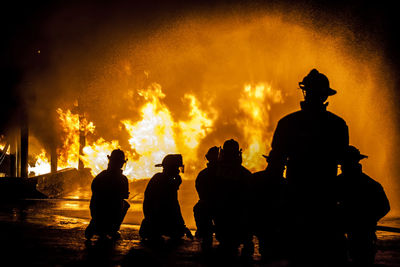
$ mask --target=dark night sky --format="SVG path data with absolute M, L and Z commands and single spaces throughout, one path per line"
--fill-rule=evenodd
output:
M 90 32 L 95 31 L 108 22 L 117 19 L 137 28 L 146 29 L 156 28 L 171 19 L 176 18 L 188 12 L 215 12 L 223 8 L 228 12 L 250 6 L 260 9 L 286 8 L 288 13 L 297 10 L 302 9 L 305 16 L 311 19 L 315 25 L 325 26 L 336 21 L 346 21 L 361 43 L 367 39 L 373 42 L 380 42 L 388 61 L 397 72 L 400 64 L 398 48 L 399 44 L 395 22 L 397 18 L 396 7 L 388 1 L 375 1 L 374 5 L 366 1 L 299 1 L 295 4 L 283 1 L 252 1 L 250 5 L 248 1 L 108 1 L 20 1 L 10 1 L 2 6 L 2 16 L 0 20 L 2 36 L 1 50 L 0 54 L 1 60 L 2 101 L 0 119 L 0 132 L 4 129 L 4 125 L 11 119 L 10 115 L 24 106 L 19 96 L 22 92 L 21 79 L 26 71 L 38 68 L 46 68 L 46 58 L 42 56 L 39 60 L 35 53 L 36 49 L 51 49 L 50 43 L 43 34 L 41 30 L 48 19 L 62 11 L 71 16 L 65 16 L 65 20 L 71 19 L 71 29 L 64 31 L 60 28 L 59 38 L 72 42 L 77 42 Z M 400 94 L 398 89 L 396 95 Z

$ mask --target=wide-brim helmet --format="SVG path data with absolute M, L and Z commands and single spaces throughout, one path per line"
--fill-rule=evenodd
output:
M 110 161 L 119 162 L 126 162 L 125 155 L 123 151 L 119 149 L 116 149 L 112 151 L 110 155 L 107 156 Z
M 162 163 L 154 165 L 156 166 L 154 167 L 170 167 L 174 166 L 178 167 L 182 167 L 184 166 L 183 163 L 182 155 L 180 154 L 168 154 L 163 158 Z
M 205 156 L 208 161 L 214 161 L 218 160 L 219 154 L 219 152 L 220 148 L 216 146 L 214 146 L 210 148 Z
M 369 156 L 361 154 L 359 150 L 355 147 L 350 145 L 351 146 L 348 146 L 345 152 L 344 159 L 343 157 L 343 162 L 358 162 L 363 159 L 365 158 L 369 158 L 367 157 Z
M 299 84 L 300 89 L 313 94 L 317 94 L 323 96 L 329 96 L 334 95 L 338 92 L 330 87 L 328 78 L 317 70 L 316 69 L 312 69 L 308 75 L 304 77 L 302 81 Z

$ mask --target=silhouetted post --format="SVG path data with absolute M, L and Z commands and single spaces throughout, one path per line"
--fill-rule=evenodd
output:
M 85 118 L 84 114 L 81 110 L 80 105 L 79 107 L 79 102 L 77 99 L 74 104 L 74 108 L 72 112 L 79 115 L 79 153 L 78 158 L 79 156 L 78 163 L 78 170 L 83 170 L 84 168 L 84 164 L 81 159 L 80 157 L 83 155 L 83 149 L 86 145 L 86 129 Z
M 26 111 L 27 110 L 22 110 L 21 114 L 20 129 L 20 177 L 23 178 L 27 178 L 28 176 L 28 158 L 29 138 L 29 134 L 28 115 Z
M 84 168 L 84 164 L 81 159 L 80 157 L 83 155 L 83 149 L 86 145 L 85 125 L 84 122 L 84 116 L 83 114 L 79 114 L 79 155 L 78 170 L 83 170 Z
M 11 131 L 9 135 L 10 147 L 10 165 L 9 176 L 12 177 L 16 177 L 17 175 L 17 144 L 16 131 L 14 130 L 12 131 Z
M 22 118 L 21 133 L 21 145 L 20 150 L 21 148 L 20 155 L 20 164 L 21 172 L 20 174 L 22 178 L 27 178 L 28 176 L 28 149 L 29 145 L 28 143 L 29 137 L 29 133 L 28 124 L 26 118 Z
M 10 177 L 16 177 L 16 158 L 15 154 L 11 154 L 10 152 Z M 11 149 L 10 150 L 11 152 Z
M 50 154 L 51 160 L 50 158 L 51 164 L 51 172 L 53 173 L 57 171 L 58 164 L 57 159 L 57 150 L 55 145 L 52 145 L 50 149 Z

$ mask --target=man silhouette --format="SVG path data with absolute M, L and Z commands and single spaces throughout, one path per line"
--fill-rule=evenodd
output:
M 158 167 L 163 167 L 163 171 L 160 173 L 156 173 L 150 180 L 146 188 L 144 196 L 143 209 L 144 217 L 139 232 L 140 236 L 144 241 L 148 241 L 153 244 L 158 244 L 163 241 L 162 235 L 170 237 L 172 241 L 178 241 L 185 235 L 190 238 L 193 238 L 189 230 L 185 225 L 178 200 L 177 192 L 182 182 L 180 175 L 179 176 L 181 166 L 183 168 L 182 156 L 179 154 L 170 154 L 165 156 L 161 164 L 155 165 Z
M 213 239 L 214 225 L 214 211 L 213 206 L 215 203 L 215 177 L 217 169 L 218 160 L 219 156 L 219 148 L 215 146 L 210 148 L 205 156 L 208 161 L 207 167 L 200 172 L 197 177 L 195 182 L 195 186 L 199 196 L 199 200 L 193 208 L 196 225 L 197 227 L 196 236 L 201 239 L 201 244 L 202 250 L 206 252 L 211 248 Z
M 219 249 L 222 254 L 231 257 L 238 255 L 238 248 L 243 243 L 243 248 L 240 256 L 245 260 L 251 260 L 254 250 L 254 245 L 252 241 L 252 234 L 249 223 L 249 185 L 251 172 L 241 165 L 242 161 L 241 150 L 237 141 L 230 139 L 225 142 L 221 151 L 221 157 L 217 169 L 215 180 L 215 196 L 214 213 L 216 237 L 219 242 Z
M 129 186 L 127 177 L 122 174 L 122 168 L 126 161 L 123 150 L 117 149 L 112 151 L 111 155 L 107 156 L 109 161 L 107 170 L 103 171 L 94 178 L 91 187 L 92 191 L 92 195 L 90 203 L 90 210 L 92 218 L 85 232 L 86 239 L 90 240 L 95 233 L 102 238 L 110 237 L 117 238 L 120 236 L 119 229 L 122 222 L 130 205 L 123 199 L 128 199 L 129 195 Z
M 389 212 L 390 208 L 389 202 L 381 185 L 367 175 L 362 170 L 362 165 L 358 162 L 363 159 L 368 157 L 361 154 L 359 150 L 353 146 L 349 146 L 341 165 L 342 174 L 338 176 L 339 203 L 343 213 L 343 219 L 344 231 L 347 233 L 349 252 L 350 257 L 355 265 L 360 266 L 372 266 L 374 262 L 376 250 L 376 234 L 375 234 L 377 222 Z
M 338 163 L 349 143 L 348 128 L 344 120 L 338 116 L 326 110 L 327 105 L 326 101 L 328 97 L 333 95 L 337 92 L 330 88 L 328 78 L 314 68 L 299 84 L 304 96 L 304 101 L 300 102 L 301 110 L 287 115 L 279 121 L 273 137 L 267 170 L 270 174 L 278 177 L 282 176 L 282 171 L 286 164 L 286 176 L 288 184 L 290 209 L 293 223 L 291 229 L 292 243 L 292 257 L 297 260 L 312 260 L 318 261 L 322 259 L 338 260 L 341 256 L 335 255 L 335 251 L 338 237 L 336 231 L 336 225 L 333 216 L 336 205 L 332 184 L 337 176 Z M 325 234 L 312 234 L 320 231 Z
M 264 261 L 280 260 L 283 256 L 284 239 L 282 230 L 283 226 L 286 222 L 284 216 L 286 189 L 286 181 L 283 176 L 274 176 L 269 174 L 267 170 L 252 173 L 251 180 L 251 184 L 250 188 L 252 199 L 252 203 L 250 207 L 252 211 L 251 220 L 251 224 L 253 231 L 259 242 L 259 251 Z M 263 155 L 266 159 L 269 163 L 269 156 Z

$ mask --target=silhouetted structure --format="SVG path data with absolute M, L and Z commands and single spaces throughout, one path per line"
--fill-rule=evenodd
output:
M 350 257 L 357 266 L 368 266 L 373 265 L 376 251 L 376 234 L 375 234 L 377 222 L 388 213 L 390 209 L 389 202 L 381 185 L 367 175 L 362 172 L 362 165 L 358 162 L 367 156 L 361 154 L 359 150 L 353 146 L 349 146 L 341 165 L 342 173 L 338 177 L 338 181 L 339 203 L 342 213 L 344 231 L 347 233 L 349 252 Z
M 215 178 L 217 170 L 218 161 L 219 153 L 219 148 L 215 146 L 210 148 L 205 156 L 208 161 L 207 168 L 203 169 L 198 175 L 195 182 L 196 189 L 199 196 L 199 200 L 196 204 L 193 209 L 197 228 L 196 234 L 201 240 L 202 247 L 203 251 L 207 251 L 212 245 L 214 229 L 214 215 L 215 191 Z
M 279 121 L 272 140 L 268 169 L 269 175 L 281 177 L 285 164 L 289 196 L 291 220 L 293 224 L 290 229 L 292 259 L 296 261 L 328 261 L 343 260 L 343 251 L 337 251 L 344 247 L 338 244 L 343 240 L 338 236 L 335 212 L 336 205 L 334 196 L 333 183 L 337 175 L 338 163 L 349 143 L 348 128 L 343 119 L 326 110 L 328 103 L 324 103 L 329 96 L 333 95 L 337 92 L 329 87 L 329 81 L 326 76 L 314 69 L 298 84 L 304 95 L 304 99 L 301 103 L 301 110 L 288 115 Z M 311 234 L 320 232 L 324 234 Z
M 238 142 L 232 139 L 225 141 L 222 149 L 215 179 L 215 223 L 216 237 L 220 244 L 219 247 L 221 252 L 230 256 L 237 255 L 239 246 L 243 243 L 243 248 L 241 254 L 242 257 L 247 258 L 252 257 L 254 250 L 254 245 L 252 241 L 252 233 L 250 228 L 249 215 L 250 215 L 249 208 L 249 185 L 251 172 L 241 165 L 242 161 L 242 157 Z
M 266 169 L 252 174 L 250 192 L 251 190 L 252 203 L 250 207 L 252 211 L 251 217 L 251 226 L 259 241 L 259 251 L 264 261 L 279 259 L 283 258 L 285 253 L 284 248 L 286 245 L 284 235 L 285 226 L 288 222 L 285 217 L 286 206 L 285 200 L 286 192 L 286 181 L 283 176 L 278 176 L 270 175 Z M 265 155 L 262 156 L 266 158 L 267 163 L 269 161 L 269 157 Z
M 163 241 L 162 236 L 167 236 L 174 240 L 179 240 L 186 234 L 189 238 L 193 238 L 189 230 L 185 225 L 178 200 L 177 192 L 182 181 L 182 180 L 179 174 L 181 166 L 183 168 L 182 156 L 179 154 L 170 154 L 165 156 L 161 164 L 155 165 L 158 167 L 163 167 L 163 172 L 155 174 L 150 180 L 146 188 L 144 196 L 143 209 L 144 217 L 139 232 L 141 238 L 145 241 L 149 241 L 154 244 L 156 244 Z
M 108 168 L 100 173 L 94 178 L 91 186 L 92 192 L 92 197 L 90 203 L 90 210 L 92 219 L 85 232 L 86 239 L 91 239 L 93 235 L 97 234 L 102 238 L 109 236 L 115 238 L 119 237 L 119 229 L 122 222 L 130 205 L 123 199 L 128 199 L 129 195 L 129 187 L 127 177 L 122 174 L 121 168 L 126 163 L 124 152 L 119 149 L 113 150 L 110 156 L 108 156 L 109 160 Z

